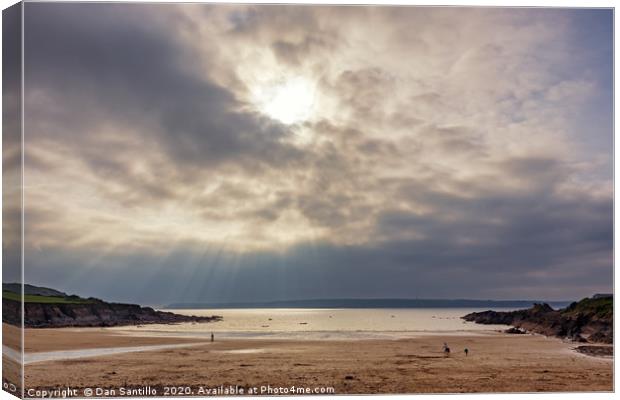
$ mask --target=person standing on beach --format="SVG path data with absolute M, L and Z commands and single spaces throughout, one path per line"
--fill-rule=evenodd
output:
M 211 342 L 214 342 L 214 335 L 215 334 L 211 333 Z
M 464 351 L 465 355 L 468 356 L 468 352 L 469 352 L 468 348 L 465 348 Z
M 445 356 L 448 357 L 450 353 L 450 349 L 447 344 L 448 343 L 444 342 L 443 351 Z

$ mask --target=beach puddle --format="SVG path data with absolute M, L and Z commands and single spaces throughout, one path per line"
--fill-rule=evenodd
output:
M 264 349 L 258 348 L 253 348 L 249 349 L 244 349 L 224 350 L 213 350 L 211 351 L 215 353 L 234 354 L 250 354 L 263 353 L 267 350 Z
M 186 343 L 184 344 L 154 345 L 144 346 L 122 347 L 87 349 L 59 351 L 28 353 L 24 353 L 24 364 L 29 364 L 39 362 L 64 360 L 97 357 L 126 353 L 151 351 L 160 350 L 182 348 L 203 345 L 205 343 Z M 7 347 L 3 345 L 3 350 L 4 354 L 15 361 L 21 362 L 21 354 L 14 350 L 7 351 Z

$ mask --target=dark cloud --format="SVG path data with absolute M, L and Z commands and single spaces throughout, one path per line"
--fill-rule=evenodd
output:
M 26 71 L 26 91 L 34 97 L 38 91 L 45 91 L 55 104 L 61 104 L 66 111 L 50 115 L 50 109 L 33 107 L 35 121 L 39 116 L 42 121 L 65 121 L 53 133 L 39 126 L 31 129 L 33 136 L 46 136 L 51 140 L 56 135 L 88 143 L 94 127 L 100 124 L 127 131 L 127 135 L 136 135 L 146 142 L 156 141 L 176 165 L 190 164 L 202 166 L 216 166 L 224 162 L 235 162 L 245 164 L 253 168 L 262 164 L 280 165 L 295 161 L 298 152 L 280 141 L 288 132 L 280 125 L 261 116 L 240 111 L 242 104 L 226 89 L 213 83 L 205 76 L 198 76 L 192 67 L 191 56 L 186 48 L 175 42 L 172 32 L 156 19 L 148 24 L 141 23 L 147 15 L 174 16 L 174 6 L 88 5 L 57 5 L 31 4 L 27 6 Z

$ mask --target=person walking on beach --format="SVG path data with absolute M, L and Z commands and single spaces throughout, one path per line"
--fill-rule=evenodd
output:
M 465 348 L 464 351 L 465 355 L 468 356 L 468 352 L 469 352 L 468 348 Z
M 444 342 L 443 351 L 445 356 L 448 357 L 450 353 L 450 349 L 447 344 L 448 343 Z
M 211 333 L 211 342 L 214 342 L 214 335 L 215 334 Z

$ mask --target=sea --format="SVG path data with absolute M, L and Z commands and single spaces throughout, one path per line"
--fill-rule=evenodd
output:
M 458 335 L 481 336 L 505 330 L 507 325 L 482 325 L 464 321 L 461 317 L 471 312 L 487 310 L 480 308 L 358 308 L 351 309 L 273 308 L 253 309 L 196 309 L 164 310 L 180 314 L 200 316 L 210 316 L 217 315 L 223 317 L 221 321 L 204 323 L 156 324 L 101 328 L 123 334 L 139 336 L 198 338 L 209 340 L 212 334 L 217 339 L 341 340 L 361 340 L 374 339 L 393 340 L 431 335 L 454 336 Z M 88 357 L 107 356 L 113 354 L 197 346 L 195 343 L 125 347 L 66 350 L 23 354 L 23 361 L 27 364 L 46 361 L 74 359 Z M 3 354 L 18 362 L 22 362 L 22 354 L 4 345 Z M 240 353 L 260 352 L 261 349 L 228 350 Z M 497 312 L 512 310 L 507 308 L 496 308 Z M 92 328 L 72 328 L 76 329 L 94 329 Z
M 216 338 L 279 339 L 309 340 L 390 339 L 409 338 L 432 334 L 452 335 L 477 334 L 508 329 L 506 325 L 483 325 L 465 321 L 461 317 L 471 312 L 488 310 L 481 308 L 432 308 L 360 309 L 319 309 L 301 308 L 277 309 L 271 308 L 253 309 L 168 309 L 164 310 L 184 315 L 207 316 L 217 315 L 223 317 L 222 321 L 206 323 L 186 323 L 167 325 L 148 325 L 111 328 L 134 333 L 142 332 L 148 335 L 182 337 L 209 337 L 213 333 Z M 507 311 L 512 309 L 499 309 L 495 311 Z

